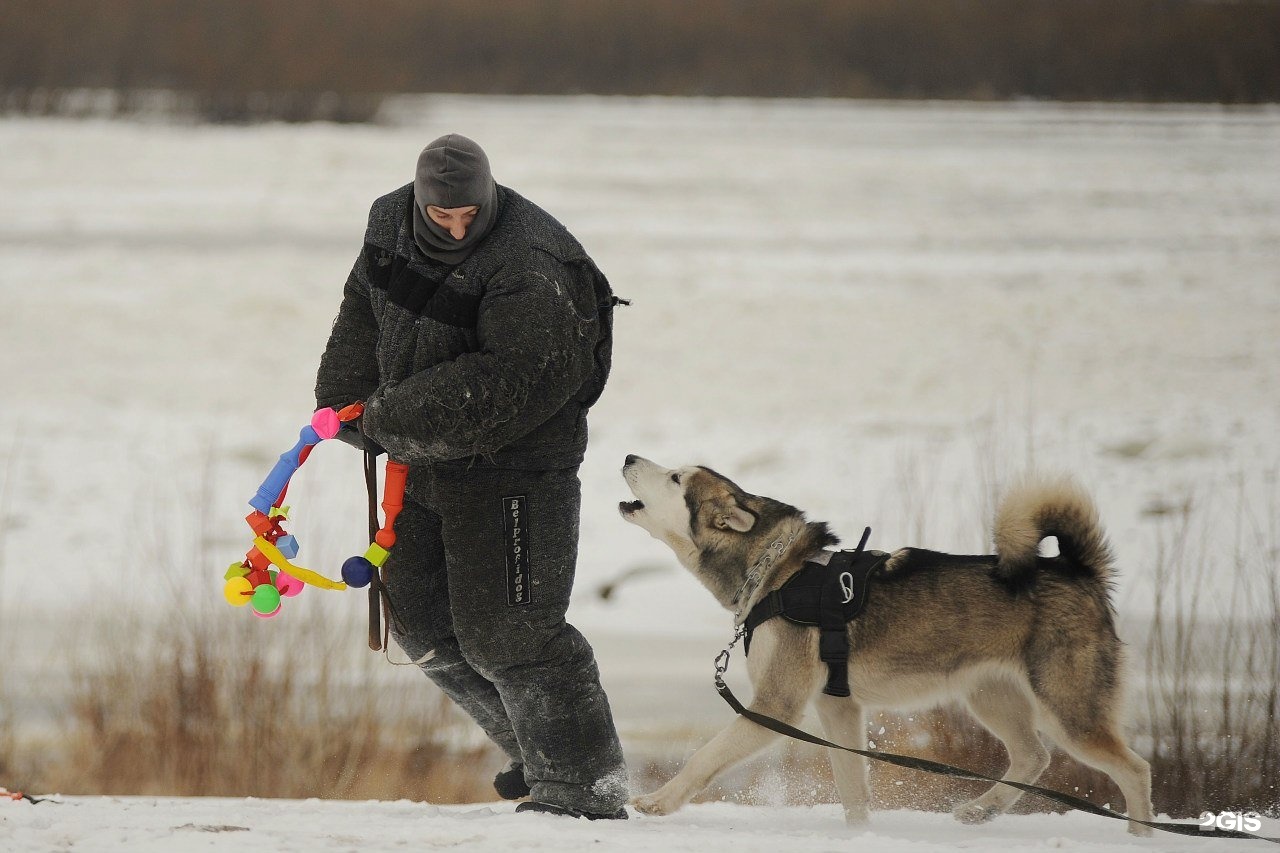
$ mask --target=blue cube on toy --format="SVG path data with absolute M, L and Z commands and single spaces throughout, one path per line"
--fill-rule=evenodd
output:
M 299 551 L 299 545 L 295 536 L 289 534 L 280 537 L 275 544 L 278 549 L 287 559 L 291 560 L 295 558 Z

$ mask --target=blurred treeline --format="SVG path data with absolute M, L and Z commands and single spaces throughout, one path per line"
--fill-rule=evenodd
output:
M 1280 101 L 1280 0 L 718 0 L 492 0 L 472 4 L 434 0 L 5 0 L 0 18 L 0 102 L 9 110 L 41 112 L 95 108 L 128 111 L 167 97 L 212 119 L 293 118 L 368 119 L 386 94 L 411 92 L 560 93 L 972 99 L 1034 98 L 1064 100 L 1251 103 Z

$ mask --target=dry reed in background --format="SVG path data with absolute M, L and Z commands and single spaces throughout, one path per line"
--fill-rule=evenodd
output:
M 1193 816 L 1205 811 L 1255 811 L 1280 818 L 1280 503 L 1276 491 L 1276 471 L 1266 477 L 1273 491 L 1261 509 L 1249 501 L 1242 481 L 1232 499 L 1223 501 L 1206 492 L 1164 511 L 1153 561 L 1155 605 L 1147 642 L 1145 727 L 1139 729 L 1149 744 L 1145 752 L 1153 768 L 1153 798 L 1158 808 L 1179 816 Z M 1228 551 L 1211 552 L 1204 545 L 1211 524 L 1230 524 L 1233 544 Z
M 405 674 L 405 685 L 380 683 L 369 666 L 336 668 L 331 661 L 344 659 L 338 648 L 362 637 L 357 625 L 326 626 L 316 619 L 301 622 L 284 636 L 239 613 L 171 620 L 152 643 L 118 633 L 106 637 L 102 664 L 78 668 L 62 755 L 41 789 L 73 793 L 242 796 L 298 798 L 405 799 L 443 803 L 494 799 L 490 778 L 500 760 L 488 746 L 470 744 L 467 727 L 445 699 L 415 673 Z

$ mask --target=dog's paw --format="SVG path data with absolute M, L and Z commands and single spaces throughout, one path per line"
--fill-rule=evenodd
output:
M 864 806 L 851 809 L 845 808 L 845 821 L 847 826 L 854 828 L 864 828 L 869 824 L 870 818 L 869 809 Z
M 1135 823 L 1130 822 L 1127 827 L 1129 833 L 1137 837 L 1150 837 L 1154 834 L 1154 830 L 1150 827 Z
M 965 824 L 973 825 L 988 822 L 1001 813 L 996 807 L 984 804 L 977 801 L 973 801 L 956 807 L 952 812 L 956 819 Z
M 667 815 L 675 811 L 680 806 L 667 803 L 661 795 L 661 790 L 649 794 L 636 796 L 631 799 L 630 804 L 640 813 L 653 816 Z

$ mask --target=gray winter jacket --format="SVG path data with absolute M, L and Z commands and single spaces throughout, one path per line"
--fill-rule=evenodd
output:
M 395 459 L 413 465 L 445 462 L 527 470 L 546 470 L 576 466 L 582 461 L 587 439 L 586 414 L 605 386 L 611 358 L 613 296 L 607 281 L 576 239 L 553 217 L 509 188 L 498 187 L 499 214 L 491 232 L 466 260 L 451 270 L 425 258 L 414 244 L 412 221 L 413 188 L 411 183 L 375 201 L 370 212 L 364 247 L 347 280 L 343 300 L 317 375 L 316 398 L 319 408 L 367 400 L 363 429 Z

